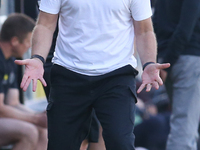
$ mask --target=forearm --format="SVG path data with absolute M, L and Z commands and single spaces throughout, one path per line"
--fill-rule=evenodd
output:
M 12 106 L 14 108 L 27 113 L 29 112 L 31 113 L 35 113 L 34 111 L 28 108 L 24 105 L 20 103 L 19 98 L 19 90 L 16 88 L 10 88 L 7 93 L 6 97 L 4 101 L 6 105 Z
M 157 53 L 157 44 L 154 32 L 153 31 L 152 23 L 151 18 L 148 18 L 148 19 L 141 21 L 134 21 L 135 32 L 136 38 L 136 42 L 137 50 L 141 61 L 143 66 L 146 62 L 154 62 L 157 64 L 152 64 L 145 68 L 142 74 L 142 83 L 138 90 L 137 89 L 137 93 L 140 93 L 146 86 L 146 91 L 149 92 L 153 86 L 154 87 L 157 89 L 160 87 L 158 86 L 163 84 L 163 83 L 159 75 L 159 71 L 162 69 L 168 68 L 170 65 L 171 64 L 160 64 L 156 63 Z
M 157 52 L 157 47 L 155 35 L 153 31 L 147 31 L 149 32 L 145 32 L 141 34 L 136 37 L 136 45 L 138 53 L 139 54 L 142 65 L 146 63 L 147 62 L 156 62 Z
M 37 113 L 37 112 L 29 108 L 24 105 L 19 103 L 18 105 L 15 105 L 11 106 L 25 113 L 28 113 L 33 114 Z
M 49 52 L 53 36 L 53 31 L 49 30 L 49 29 L 42 25 L 37 25 L 34 30 L 33 34 L 32 43 L 32 55 L 36 54 L 41 55 L 45 60 Z
M 138 90 L 137 89 L 137 93 L 140 93 L 146 86 L 146 92 L 149 92 L 153 86 L 155 89 L 159 89 L 159 86 L 163 84 L 163 82 L 161 78 L 160 77 L 160 70 L 164 69 L 169 67 L 170 65 L 169 63 L 163 64 L 156 63 L 157 51 L 156 40 L 155 35 L 152 30 L 148 32 L 144 32 L 146 33 L 140 35 L 137 40 L 138 52 L 143 66 L 146 62 L 153 62 L 153 64 L 145 65 L 146 66 L 142 74 L 142 83 Z
M 56 28 L 57 24 L 58 14 L 49 14 L 41 11 L 39 14 L 37 23 L 33 32 L 32 45 L 32 55 L 36 54 L 41 55 L 45 60 L 47 56 L 51 46 L 54 32 Z
M 37 125 L 37 122 L 38 118 L 35 114 L 25 113 L 24 112 L 13 107 L 8 105 L 1 105 L 0 110 L 0 118 L 11 118 L 20 120 L 32 123 Z

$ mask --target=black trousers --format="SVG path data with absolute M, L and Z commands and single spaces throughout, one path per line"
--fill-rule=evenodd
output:
M 98 143 L 99 135 L 99 122 L 97 118 L 94 109 L 92 112 L 91 118 L 92 116 L 91 120 L 92 118 L 91 124 L 88 124 L 89 129 L 90 130 L 85 132 L 88 132 L 88 136 L 86 137 L 89 143 Z M 50 79 L 50 75 L 53 64 L 50 62 L 46 62 L 46 64 L 44 66 L 44 76 L 43 76 L 47 84 L 47 86 L 45 87 L 43 86 L 47 99 L 48 100 L 49 98 L 51 82 Z
M 91 113 L 93 109 L 95 110 L 97 117 L 101 124 L 103 129 L 103 136 L 107 150 L 134 150 L 134 136 L 133 132 L 134 122 L 134 114 L 136 98 L 136 91 L 135 76 L 137 75 L 137 71 L 129 65 L 103 75 L 97 76 L 88 76 L 76 73 L 58 65 L 53 65 L 51 73 L 51 85 L 49 103 L 47 107 L 48 125 L 48 136 L 49 140 L 48 145 L 48 150 L 79 150 L 82 141 L 87 136 L 89 125 L 91 122 Z

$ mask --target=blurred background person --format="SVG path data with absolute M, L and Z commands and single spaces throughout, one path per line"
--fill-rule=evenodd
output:
M 157 37 L 158 45 L 158 62 L 171 62 L 171 67 L 161 71 L 161 76 L 165 83 L 168 94 L 170 99 L 172 103 L 172 113 L 170 121 L 170 133 L 168 137 L 167 145 L 166 150 L 197 150 L 198 131 L 200 112 L 200 66 L 199 68 L 200 60 L 200 0 L 157 0 L 155 7 L 155 11 L 153 16 L 153 20 L 155 32 Z
M 42 112 L 41 113 L 35 112 L 20 103 L 19 98 L 19 91 L 17 83 L 17 73 L 16 69 L 17 67 L 14 61 L 15 57 L 22 57 L 25 52 L 29 49 L 30 45 L 30 41 L 33 29 L 35 25 L 34 20 L 27 16 L 23 14 L 14 13 L 8 16 L 6 20 L 3 24 L 0 33 L 0 94 L 0 146 L 11 144 L 13 145 L 13 150 L 45 150 L 47 147 L 47 122 L 46 113 Z

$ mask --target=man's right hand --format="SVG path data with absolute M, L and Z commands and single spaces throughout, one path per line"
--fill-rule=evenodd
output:
M 35 58 L 31 59 L 19 60 L 15 60 L 15 63 L 18 65 L 25 65 L 25 70 L 21 83 L 20 87 L 24 90 L 22 91 L 26 91 L 28 87 L 32 80 L 33 83 L 33 87 L 32 88 L 33 92 L 35 92 L 37 87 L 37 80 L 40 80 L 43 85 L 45 86 L 47 85 L 43 77 L 44 71 L 43 64 L 39 59 Z

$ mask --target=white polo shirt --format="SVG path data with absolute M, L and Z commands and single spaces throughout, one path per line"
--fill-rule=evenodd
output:
M 140 21 L 149 18 L 152 14 L 150 4 L 150 0 L 41 0 L 40 10 L 52 14 L 59 14 L 59 31 L 53 61 L 53 63 L 58 64 L 70 70 L 83 74 L 93 76 L 104 74 L 129 64 L 136 68 L 137 65 L 136 60 L 133 55 L 134 51 L 133 47 L 134 41 L 134 33 L 133 20 Z

